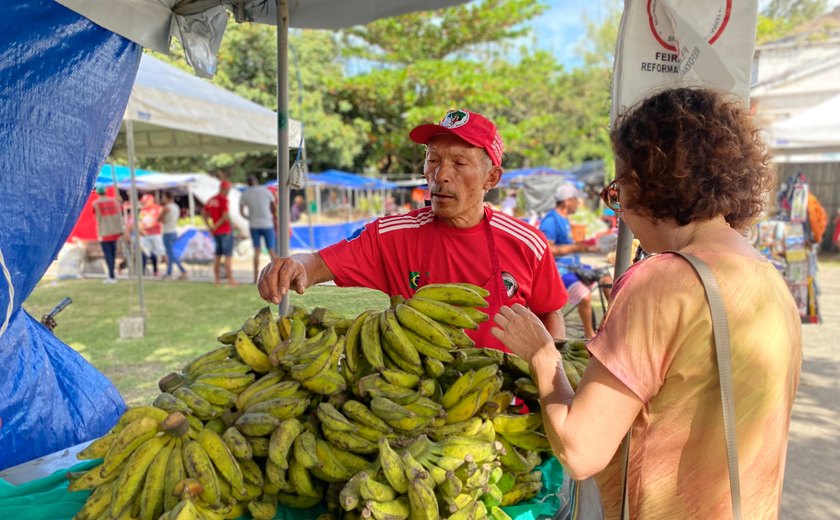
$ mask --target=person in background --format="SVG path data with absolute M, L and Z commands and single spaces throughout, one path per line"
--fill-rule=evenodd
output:
M 561 310 L 567 298 L 546 241 L 536 229 L 484 204 L 485 193 L 497 185 L 502 174 L 503 141 L 494 124 L 482 115 L 464 110 L 452 110 L 437 124 L 420 125 L 408 134 L 413 141 L 426 145 L 424 172 L 431 195 L 431 205 L 403 215 L 388 216 L 374 220 L 345 240 L 314 253 L 297 254 L 287 258 L 276 258 L 262 270 L 258 289 L 262 298 L 277 304 L 290 288 L 302 293 L 312 285 L 331 280 L 340 286 L 359 286 L 377 289 L 387 294 L 410 298 L 419 287 L 435 283 L 467 282 L 485 287 L 490 293 L 485 311 L 492 317 L 502 305 L 520 303 L 528 306 L 538 315 L 554 338 L 566 337 Z M 479 347 L 505 349 L 490 333 L 491 321 L 485 321 L 477 331 L 467 331 Z
M 230 181 L 222 180 L 220 184 L 219 193 L 207 201 L 202 210 L 202 217 L 215 242 L 215 252 L 213 268 L 215 285 L 221 285 L 221 266 L 223 258 L 226 276 L 229 284 L 233 286 L 237 285 L 233 275 L 232 259 L 233 249 L 233 236 L 227 196 L 231 187 Z
M 569 295 L 569 305 L 578 305 L 578 310 L 586 339 L 594 336 L 591 301 L 592 290 L 596 284 L 586 284 L 574 270 L 578 269 L 588 269 L 589 267 L 582 264 L 579 253 L 596 251 L 598 246 L 588 246 L 583 242 L 574 240 L 568 216 L 576 212 L 580 203 L 581 194 L 571 183 L 563 183 L 557 189 L 555 195 L 556 206 L 545 215 L 541 221 L 539 228 L 547 238 L 552 253 L 555 257 L 564 284 Z M 600 284 L 612 285 L 612 276 L 605 275 L 600 278 Z M 604 288 L 604 294 L 609 299 L 610 289 Z
M 106 264 L 108 273 L 108 277 L 103 282 L 109 284 L 116 283 L 115 268 L 117 243 L 124 233 L 123 216 L 121 212 L 120 202 L 112 196 L 108 195 L 105 187 L 98 187 L 97 191 L 98 197 L 92 204 L 96 222 L 97 234 Z
M 290 218 L 291 222 L 295 222 L 299 221 L 303 214 L 305 214 L 307 211 L 305 199 L 302 195 L 298 195 L 294 197 L 294 198 L 292 203 L 290 207 Z
M 252 240 L 254 252 L 253 257 L 253 282 L 256 283 L 259 271 L 259 262 L 262 242 L 263 241 L 271 259 L 276 256 L 277 201 L 275 195 L 266 187 L 260 185 L 256 177 L 249 175 L 248 180 L 249 188 L 240 196 L 239 213 L 248 221 L 250 234 Z
M 517 193 L 515 189 L 508 189 L 506 197 L 502 200 L 501 207 L 501 211 L 507 215 L 514 216 L 516 211 L 517 203 Z
M 187 278 L 187 271 L 174 253 L 174 244 L 177 239 L 177 225 L 180 214 L 180 207 L 174 202 L 174 195 L 170 192 L 164 192 L 162 195 L 163 208 L 160 215 L 160 221 L 162 225 L 163 241 L 166 253 L 167 265 L 166 278 L 171 278 L 173 273 L 173 266 L 177 266 L 181 272 L 179 279 L 183 280 Z
M 139 213 L 139 222 L 140 244 L 143 257 L 143 270 L 145 273 L 147 260 L 151 260 L 153 271 L 155 277 L 159 276 L 158 264 L 158 260 L 165 259 L 166 253 L 162 236 L 162 228 L 160 220 L 160 215 L 162 208 L 157 202 L 155 196 L 150 193 L 142 195 Z
M 834 245 L 840 254 L 840 208 L 838 208 L 834 221 L 834 230 L 832 239 Z
M 721 291 L 729 329 L 742 519 L 775 519 L 779 515 L 791 413 L 803 358 L 800 317 L 788 286 L 778 271 L 750 245 L 741 233 L 759 214 L 775 178 L 764 144 L 743 104 L 710 90 L 681 88 L 657 93 L 618 118 L 610 135 L 616 160 L 616 180 L 601 193 L 606 203 L 618 213 L 651 256 L 633 265 L 617 282 L 605 324 L 587 345 L 591 358 L 575 393 L 571 388 L 552 337 L 529 311 L 521 306 L 505 307 L 496 316 L 493 334 L 530 363 L 540 394 L 545 430 L 555 454 L 571 477 L 580 480 L 596 474 L 608 520 L 620 518 L 622 450 L 618 447 L 631 429 L 627 491 L 630 519 L 732 519 L 720 385 L 710 309 L 703 284 L 689 262 L 669 251 L 691 253 L 709 266 Z

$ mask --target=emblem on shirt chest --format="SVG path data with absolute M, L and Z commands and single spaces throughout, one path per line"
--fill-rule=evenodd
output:
M 503 283 L 505 287 L 506 293 L 508 299 L 512 298 L 515 293 L 517 292 L 519 287 L 517 282 L 513 275 L 507 272 L 503 271 L 501 274 Z

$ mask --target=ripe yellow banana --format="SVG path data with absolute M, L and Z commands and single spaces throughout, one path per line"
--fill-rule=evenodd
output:
M 312 392 L 322 395 L 333 395 L 344 391 L 347 387 L 346 381 L 339 371 L 330 367 L 321 372 L 315 377 L 306 380 L 301 383 L 303 387 Z
M 443 394 L 440 401 L 441 405 L 448 410 L 463 400 L 463 398 L 473 386 L 473 380 L 475 376 L 475 371 L 471 370 L 466 372 L 456 379 Z
M 496 431 L 503 435 L 519 434 L 533 431 L 542 425 L 542 415 L 539 413 L 532 413 L 528 414 L 500 414 L 495 416 L 492 420 L 493 425 Z
M 281 397 L 257 403 L 251 405 L 244 411 L 248 414 L 255 413 L 266 413 L 282 420 L 300 416 L 309 406 L 310 400 L 306 398 L 286 397 Z
M 503 434 L 506 440 L 512 444 L 512 445 L 528 451 L 548 452 L 552 451 L 548 438 L 543 434 L 535 431 L 531 431 L 527 432 L 514 434 Z
M 418 352 L 411 341 L 404 332 L 402 327 L 399 322 L 393 309 L 389 309 L 381 313 L 380 324 L 381 331 L 393 349 L 404 359 L 415 366 L 419 366 L 421 362 Z
M 280 344 L 281 340 L 279 328 L 277 323 L 273 316 L 269 307 L 265 307 L 259 311 L 258 315 L 260 323 L 259 331 L 257 335 L 257 339 L 261 346 L 264 354 L 269 354 Z
M 523 483 L 517 483 L 512 490 L 504 494 L 501 501 L 500 506 L 504 507 L 516 504 L 522 501 L 531 499 L 537 495 L 542 488 L 542 482 L 525 482 Z
M 93 441 L 83 450 L 77 453 L 77 458 L 81 460 L 87 460 L 91 459 L 102 458 L 106 455 L 115 439 L 117 438 L 118 432 L 112 430 L 111 432 Z M 161 411 L 165 413 L 162 409 Z
M 358 428 L 340 412 L 335 406 L 328 402 L 322 402 L 317 405 L 316 414 L 318 418 L 324 426 L 335 431 L 356 432 Z
M 362 352 L 365 358 L 375 370 L 384 368 L 384 363 L 380 335 L 380 312 L 375 312 L 368 315 L 362 324 L 360 341 Z
M 381 369 L 380 373 L 387 382 L 410 389 L 416 388 L 420 382 L 420 376 L 416 374 L 407 372 L 401 370 L 387 369 Z
M 420 397 L 407 404 L 403 404 L 404 407 L 410 411 L 414 412 L 417 416 L 430 417 L 428 418 L 442 417 L 445 413 L 445 409 L 440 404 L 425 397 Z
M 428 483 L 428 479 L 420 478 L 416 478 L 410 481 L 408 495 L 411 510 L 417 513 L 417 517 L 426 520 L 437 520 L 440 518 L 439 513 L 439 505 L 432 484 Z
M 413 308 L 405 304 L 398 304 L 395 310 L 396 317 L 401 325 L 406 329 L 413 331 L 419 336 L 427 339 L 430 343 L 447 349 L 451 348 L 452 343 L 444 329 L 438 322 Z
M 411 514 L 411 506 L 408 496 L 402 496 L 386 502 L 381 502 L 373 500 L 369 500 L 365 501 L 362 517 L 367 518 L 371 516 L 376 520 L 407 520 Z M 366 510 L 368 516 L 364 515 Z
M 422 364 L 419 363 L 415 364 L 402 356 L 396 347 L 392 346 L 391 342 L 383 333 L 381 337 L 381 344 L 384 355 L 384 363 L 386 368 L 391 369 L 396 369 L 406 371 L 418 375 L 424 374 Z
M 430 428 L 428 434 L 432 439 L 436 441 L 449 436 L 473 437 L 481 429 L 483 421 L 478 417 L 472 417 L 464 421 L 450 424 L 436 428 Z
M 489 398 L 493 394 L 501 387 L 502 381 L 500 377 L 491 377 L 482 381 L 472 390 L 464 396 L 460 402 L 447 409 L 446 416 L 446 424 L 451 424 L 464 421 L 478 413 L 484 404 Z
M 366 311 L 359 314 L 355 319 L 345 335 L 345 362 L 351 372 L 357 372 L 359 361 L 362 355 L 361 346 L 361 333 L 364 322 L 373 311 Z
M 370 462 L 362 456 L 338 447 L 332 443 L 326 442 L 330 445 L 334 458 L 352 473 L 354 473 L 370 467 Z
M 277 509 L 278 501 L 276 497 L 273 497 L 265 495 L 259 499 L 248 502 L 247 508 L 251 516 L 254 520 L 272 520 L 277 514 Z
M 385 434 L 393 433 L 393 429 L 384 421 L 378 416 L 366 405 L 358 401 L 352 400 L 347 400 L 342 405 L 342 409 L 348 417 L 360 423 L 375 429 Z
M 237 408 L 240 410 L 246 410 L 254 404 L 278 398 L 289 398 L 296 397 L 301 386 L 299 382 L 290 380 L 282 381 L 242 398 L 243 392 L 237 400 Z
M 197 440 L 210 458 L 218 472 L 230 484 L 233 489 L 244 491 L 244 480 L 240 465 L 220 435 L 210 429 L 205 429 L 200 432 Z
M 202 420 L 210 420 L 218 415 L 212 404 L 200 396 L 188 387 L 184 386 L 175 390 L 172 395 L 179 399 L 186 404 L 195 416 Z
M 293 453 L 293 458 L 297 460 L 303 467 L 309 469 L 317 466 L 318 462 L 316 443 L 316 437 L 310 430 L 305 430 L 296 437 L 292 447 Z
M 102 485 L 115 480 L 119 475 L 117 471 L 113 472 L 108 478 L 103 478 L 101 474 L 101 467 L 98 465 L 80 474 L 74 474 L 69 480 L 68 491 L 92 490 Z
M 197 377 L 196 381 L 212 385 L 218 386 L 236 393 L 240 392 L 255 380 L 255 375 L 252 373 L 237 374 L 225 373 L 211 373 L 203 374 Z
M 468 438 L 460 437 L 447 437 L 438 442 L 433 448 L 434 453 L 444 457 L 450 457 L 465 460 L 469 454 L 476 463 L 482 463 L 494 459 L 498 453 L 502 450 L 502 445 L 496 441 L 490 442 Z
M 176 412 L 174 411 L 180 412 L 186 415 L 191 415 L 193 412 L 187 403 L 170 393 L 165 392 L 158 394 L 158 395 L 153 402 L 152 406 L 167 412 Z
M 444 347 L 434 344 L 410 329 L 404 327 L 405 334 L 412 342 L 419 353 L 438 362 L 442 362 L 447 363 L 452 362 L 454 358 L 449 349 L 453 346 L 450 344 Z M 443 368 L 439 369 L 441 375 L 443 372 Z M 426 372 L 429 372 L 428 366 L 426 366 Z M 443 363 L 437 363 L 442 366 Z M 439 376 L 431 376 L 433 377 L 440 377 Z
M 289 373 L 292 378 L 298 381 L 304 381 L 316 377 L 319 373 L 332 366 L 330 362 L 336 357 L 335 351 L 339 348 L 343 348 L 343 341 L 337 342 L 319 354 L 312 360 L 299 363 L 292 366 Z
M 148 405 L 143 405 L 129 408 L 124 412 L 110 433 L 118 433 L 124 429 L 128 424 L 142 417 L 149 417 L 161 424 L 166 418 L 170 414 L 166 411 L 156 407 Z M 103 437 L 90 444 L 92 446 L 105 438 Z M 99 455 L 91 458 L 100 458 L 102 454 Z
M 429 317 L 441 323 L 455 327 L 471 329 L 478 329 L 477 323 L 460 307 L 441 301 L 416 296 L 406 301 L 406 304 Z
M 472 307 L 487 307 L 488 303 L 482 293 L 486 293 L 486 290 L 479 289 L 461 284 L 430 284 L 420 288 L 414 293 L 414 297 L 421 297 L 445 302 L 454 305 L 458 305 Z
M 74 517 L 74 520 L 97 520 L 109 517 L 109 510 L 112 494 L 113 487 L 116 482 L 109 482 L 95 488 L 82 507 Z
M 360 482 L 360 495 L 365 500 L 371 500 L 379 502 L 387 502 L 396 499 L 398 495 L 397 491 L 389 484 L 380 482 L 374 479 L 370 473 L 362 471 L 363 476 Z
M 238 459 L 244 459 L 249 460 L 253 458 L 253 450 L 251 445 L 242 433 L 234 426 L 231 426 L 222 433 L 222 438 L 225 443 L 233 455 Z
M 290 418 L 281 422 L 272 433 L 269 441 L 268 456 L 278 467 L 285 470 L 288 469 L 288 454 L 296 437 L 303 431 L 303 425 L 295 418 Z
M 368 474 L 364 471 L 360 471 L 350 478 L 342 488 L 339 494 L 339 503 L 344 511 L 353 511 L 359 506 L 361 501 L 360 488 L 360 483 L 362 478 Z
M 220 499 L 220 492 L 217 473 L 209 456 L 199 442 L 192 440 L 185 442 L 183 448 L 183 455 L 184 465 L 188 475 L 198 481 L 203 489 L 198 496 L 205 502 L 210 505 L 215 505 L 219 503 Z
M 342 449 L 355 453 L 362 454 L 376 453 L 379 450 L 376 444 L 350 432 L 344 431 L 336 431 L 322 423 L 322 431 L 326 440 Z
M 179 496 L 176 495 L 175 490 L 178 483 L 187 478 L 186 468 L 184 464 L 183 455 L 183 443 L 181 439 L 176 439 L 166 463 L 166 468 L 163 482 L 164 510 L 168 511 L 174 508 L 179 501 Z
M 128 507 L 141 492 L 148 469 L 157 454 L 172 441 L 171 437 L 161 435 L 150 438 L 141 444 L 133 451 L 126 464 L 121 471 L 113 487 L 112 496 L 109 508 L 111 517 L 117 517 Z
M 244 482 L 253 484 L 257 486 L 262 487 L 264 483 L 264 476 L 263 471 L 258 463 L 250 459 L 240 459 L 239 462 L 243 476 Z
M 246 436 L 256 437 L 267 436 L 280 424 L 281 420 L 274 416 L 267 413 L 253 413 L 249 412 L 240 416 L 234 423 L 237 428 Z M 252 442 L 252 447 L 254 455 L 258 456 L 255 447 Z
M 336 458 L 332 444 L 324 440 L 316 438 L 316 452 L 319 462 L 318 466 L 312 469 L 313 474 L 322 480 L 329 482 L 344 482 L 350 479 L 355 473 L 348 468 Z
M 430 378 L 437 379 L 442 376 L 445 370 L 445 367 L 442 361 L 438 359 L 421 352 L 426 356 L 423 361 L 425 372 Z M 451 356 L 447 350 L 447 355 L 451 358 Z
M 264 375 L 252 383 L 238 395 L 236 405 L 238 409 L 244 409 L 249 399 L 259 392 L 275 385 L 284 380 L 285 374 L 281 371 L 276 369 Z
M 217 405 L 226 408 L 230 408 L 234 406 L 237 399 L 237 395 L 230 391 L 219 387 L 198 382 L 193 382 L 187 386 L 193 392 L 213 405 Z
M 184 367 L 183 371 L 188 377 L 193 378 L 197 376 L 204 366 L 226 360 L 234 353 L 234 347 L 226 345 L 210 351 L 194 359 Z
M 256 346 L 252 340 L 243 332 L 239 331 L 237 334 L 234 345 L 236 351 L 240 359 L 247 364 L 256 372 L 261 374 L 269 371 L 272 367 L 267 354 Z
M 105 455 L 101 469 L 102 476 L 106 477 L 113 473 L 134 451 L 139 446 L 156 435 L 158 431 L 159 425 L 158 421 L 149 417 L 142 417 L 127 425 L 118 435 L 112 443 L 106 455 Z
M 140 496 L 140 512 L 138 520 L 157 520 L 164 510 L 164 485 L 168 460 L 172 451 L 177 444 L 179 450 L 181 446 L 173 440 L 157 453 L 148 468 Z
M 321 492 L 317 488 L 309 472 L 295 457 L 291 457 L 288 463 L 289 466 L 288 471 L 287 478 L 297 494 L 305 496 L 320 496 Z

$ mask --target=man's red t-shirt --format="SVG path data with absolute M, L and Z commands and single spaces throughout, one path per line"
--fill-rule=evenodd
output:
M 485 220 L 472 228 L 455 228 L 440 222 L 431 211 L 430 206 L 402 215 L 383 217 L 368 224 L 348 239 L 323 249 L 319 253 L 339 286 L 362 286 L 380 290 L 389 295 L 399 294 L 409 299 L 418 287 L 432 283 L 467 282 L 484 287 L 491 291 L 490 304 L 491 319 L 481 324 L 477 331 L 467 331 L 479 346 L 507 350 L 490 332 L 493 326 L 492 317 L 501 305 L 523 304 L 539 315 L 556 311 L 566 303 L 568 297 L 545 239 L 539 231 L 524 222 L 486 207 Z M 499 277 L 494 275 L 493 249 L 506 294 L 500 294 Z M 494 249 L 490 243 L 488 224 Z
M 228 210 L 228 200 L 226 195 L 218 194 L 206 202 L 204 207 L 207 214 L 214 224 L 219 221 Z M 231 234 L 231 229 L 230 219 L 229 219 L 216 229 L 213 233 L 215 235 Z

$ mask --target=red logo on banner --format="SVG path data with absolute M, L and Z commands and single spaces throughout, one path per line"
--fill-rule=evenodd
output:
M 682 13 L 685 18 L 691 20 L 701 20 L 710 13 L 715 13 L 709 24 L 707 33 L 708 43 L 713 45 L 727 27 L 731 14 L 732 0 L 719 0 L 715 2 L 704 0 L 684 6 L 686 12 Z M 647 0 L 647 9 L 649 24 L 651 32 L 659 44 L 666 49 L 673 52 L 678 52 L 673 35 L 673 30 L 663 7 L 659 6 L 660 0 Z M 715 3 L 719 3 L 717 7 L 713 7 Z

